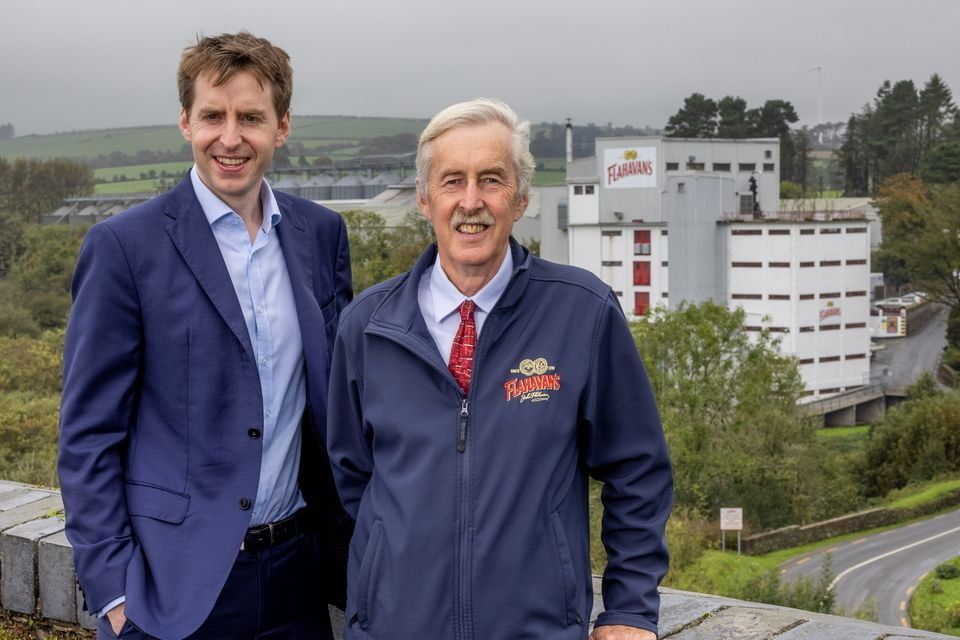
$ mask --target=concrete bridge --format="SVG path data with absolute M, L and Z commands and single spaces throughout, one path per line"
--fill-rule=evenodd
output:
M 64 533 L 63 505 L 58 491 L 0 480 L 0 604 L 9 611 L 36 616 L 89 629 L 95 628 L 95 620 L 84 610 L 73 567 L 72 552 Z M 874 624 L 858 620 L 730 599 L 716 596 L 662 589 L 660 637 L 681 640 L 824 640 L 898 640 L 928 638 L 950 638 L 944 635 Z M 342 612 L 331 609 L 337 636 L 342 639 Z M 603 608 L 598 594 L 594 606 L 594 618 Z M 600 594 L 599 578 L 595 578 L 594 592 Z
M 887 407 L 903 400 L 906 396 L 906 386 L 878 383 L 868 385 L 822 399 L 804 403 L 801 408 L 806 415 L 823 417 L 824 426 L 830 427 L 839 426 L 852 426 L 857 424 L 877 422 L 884 417 Z

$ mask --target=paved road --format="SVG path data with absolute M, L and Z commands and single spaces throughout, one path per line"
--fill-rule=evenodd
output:
M 784 580 L 788 581 L 799 576 L 817 577 L 827 553 L 831 554 L 832 571 L 834 575 L 838 609 L 849 615 L 872 604 L 876 611 L 878 623 L 909 627 L 906 610 L 909 598 L 921 577 L 945 560 L 960 555 L 960 509 L 902 527 L 840 543 L 832 547 L 793 558 L 781 566 Z
M 871 364 L 871 377 L 873 382 L 883 381 L 894 386 L 907 386 L 914 382 L 923 371 L 935 372 L 939 364 L 941 352 L 946 345 L 946 323 L 949 309 L 944 305 L 938 305 L 939 309 L 915 332 L 901 338 L 877 339 L 877 343 L 884 346 L 883 350 L 878 351 Z

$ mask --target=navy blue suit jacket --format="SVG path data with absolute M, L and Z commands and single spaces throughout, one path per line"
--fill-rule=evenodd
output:
M 196 629 L 209 614 L 235 560 L 252 512 L 240 506 L 257 495 L 262 439 L 250 436 L 250 429 L 263 430 L 261 389 L 251 343 L 237 297 L 218 246 L 188 177 L 171 191 L 92 227 L 83 241 L 73 285 L 74 302 L 65 343 L 59 470 L 69 538 L 88 609 L 95 612 L 125 593 L 127 615 L 146 632 L 162 639 L 182 638 Z M 324 425 L 331 348 L 339 313 L 352 296 L 346 228 L 338 214 L 308 201 L 275 193 L 284 220 L 276 227 L 291 281 L 304 347 L 308 407 L 317 419 L 304 425 Z M 324 480 L 331 477 L 325 457 L 318 463 L 327 467 L 309 475 Z M 323 489 L 303 487 L 305 495 L 332 495 Z

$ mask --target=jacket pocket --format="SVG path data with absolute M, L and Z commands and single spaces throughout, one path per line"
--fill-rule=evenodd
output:
M 577 583 L 572 558 L 565 534 L 558 513 L 552 512 L 551 518 L 556 546 L 564 596 L 565 624 L 570 625 L 579 623 L 576 603 Z
M 127 508 L 129 515 L 146 517 L 173 524 L 179 524 L 184 521 L 189 505 L 190 497 L 186 494 L 151 485 L 128 481 L 125 486 Z
M 357 619 L 362 629 L 368 630 L 370 626 L 370 606 L 373 600 L 373 591 L 376 584 L 375 571 L 380 563 L 380 551 L 383 526 L 381 520 L 375 520 L 372 526 L 368 543 L 365 549 L 359 572 L 357 588 Z

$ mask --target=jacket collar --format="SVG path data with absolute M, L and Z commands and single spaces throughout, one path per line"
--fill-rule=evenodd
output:
M 411 270 L 401 277 L 385 296 L 371 317 L 371 323 L 386 328 L 419 336 L 432 345 L 432 340 L 419 308 L 418 295 L 419 282 L 426 270 L 432 267 L 437 258 L 437 247 L 434 242 L 423 252 Z M 496 306 L 499 309 L 511 308 L 519 302 L 527 285 L 532 258 L 530 252 L 511 237 L 509 241 L 514 266 L 510 281 Z

